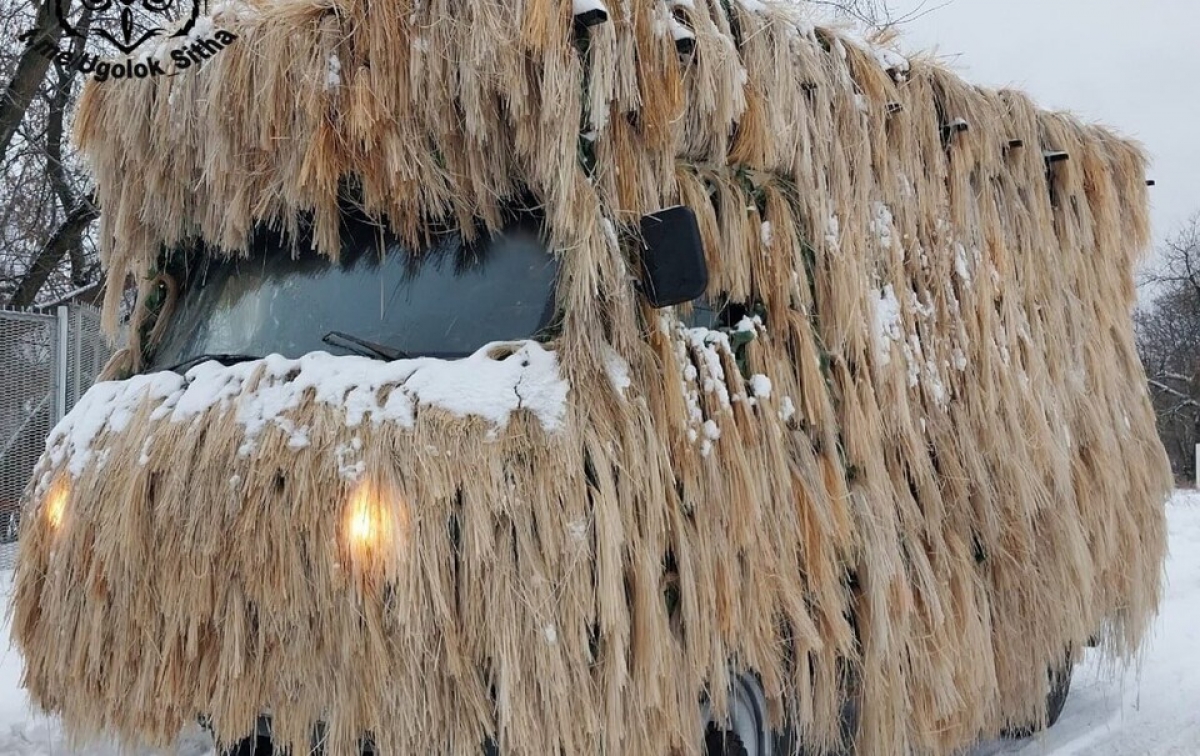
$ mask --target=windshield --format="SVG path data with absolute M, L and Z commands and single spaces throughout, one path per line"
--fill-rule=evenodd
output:
M 176 254 L 167 268 L 181 285 L 179 305 L 153 358 L 154 367 L 161 369 L 204 355 L 299 356 L 318 350 L 339 354 L 364 353 L 345 338 L 325 339 L 334 332 L 387 347 L 396 354 L 452 358 L 468 355 L 489 342 L 541 337 L 552 324 L 557 263 L 541 239 L 538 221 L 524 216 L 493 237 L 466 245 L 458 233 L 441 234 L 429 248 L 414 254 L 383 229 L 364 221 L 348 220 L 344 226 L 341 258 L 338 264 L 307 250 L 294 259 L 291 247 L 276 233 L 259 233 L 246 259 L 220 257 L 201 250 Z M 298 248 L 308 250 L 307 239 Z

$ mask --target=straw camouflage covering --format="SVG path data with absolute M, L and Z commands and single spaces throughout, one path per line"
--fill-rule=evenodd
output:
M 1158 602 L 1169 476 L 1132 340 L 1133 265 L 1149 243 L 1143 156 L 1134 144 L 1063 115 L 1040 112 L 1022 94 L 976 89 L 929 61 L 903 61 L 806 25 L 789 6 L 755 0 L 610 1 L 611 21 L 576 35 L 568 0 L 297 1 L 218 10 L 214 20 L 239 38 L 196 72 L 86 87 L 76 127 L 96 173 L 108 276 L 150 283 L 160 249 L 199 236 L 239 254 L 256 223 L 292 228 L 310 213 L 321 253 L 337 255 L 339 203 L 349 197 L 409 239 L 443 218 L 498 225 L 506 202 L 531 193 L 544 205 L 548 236 L 562 260 L 563 327 L 551 369 L 569 388 L 553 421 L 520 405 L 498 419 L 421 400 L 407 368 L 364 388 L 377 402 L 367 420 L 302 380 L 303 368 L 267 361 L 206 372 L 226 393 L 187 413 L 188 383 L 163 378 L 97 387 L 53 437 L 32 485 L 16 585 L 14 628 L 32 697 L 82 735 L 101 730 L 166 746 L 184 724 L 206 715 L 226 743 L 249 732 L 259 711 L 273 712 L 277 739 L 301 748 L 322 721 L 332 754 L 349 753 L 368 730 L 383 753 L 475 753 L 488 736 L 507 754 L 700 752 L 699 698 L 707 691 L 721 711 L 731 668 L 760 674 L 775 723 L 791 722 L 814 751 L 836 746 L 842 698 L 859 698 L 858 753 L 950 753 L 984 734 L 1043 716 L 1048 667 L 1097 634 L 1107 652 L 1130 658 Z M 751 314 L 733 333 L 685 329 L 676 313 L 650 311 L 636 294 L 619 232 L 650 212 L 680 202 L 698 212 L 711 270 L 710 295 L 745 304 Z M 346 544 L 345 510 L 363 485 L 386 503 L 384 548 L 361 554 Z M 245 419 L 295 383 L 290 400 L 256 426 Z M 381 411 L 400 391 L 413 398 L 409 416 Z M 673 37 L 693 33 L 694 52 L 680 56 Z M 108 316 L 115 321 L 120 286 L 109 286 Z M 1048 169 L 1044 149 L 1070 153 Z

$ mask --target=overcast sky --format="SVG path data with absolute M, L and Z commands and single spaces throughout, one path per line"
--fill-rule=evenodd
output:
M 903 49 L 934 50 L 966 78 L 989 87 L 1018 87 L 1030 93 L 1043 107 L 1068 110 L 1088 120 L 1099 121 L 1143 143 L 1154 160 L 1148 176 L 1158 182 L 1151 190 L 1156 240 L 1171 236 L 1190 215 L 1200 211 L 1200 0 L 953 0 L 904 25 Z M 894 0 L 894 7 L 903 12 L 918 6 L 918 0 Z

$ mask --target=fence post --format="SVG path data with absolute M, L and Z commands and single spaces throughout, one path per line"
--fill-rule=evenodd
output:
M 57 333 L 55 355 L 55 423 L 61 420 L 67 412 L 68 361 L 70 337 L 69 308 L 60 304 L 56 309 Z
M 69 397 L 69 402 L 72 407 L 78 402 L 81 394 L 83 371 L 83 314 L 77 305 L 69 305 L 72 323 L 73 337 L 73 360 L 68 367 L 74 367 L 69 377 L 71 384 L 71 391 Z

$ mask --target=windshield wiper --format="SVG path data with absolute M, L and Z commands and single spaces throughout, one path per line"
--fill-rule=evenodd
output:
M 367 340 L 339 331 L 331 331 L 322 338 L 323 343 L 350 351 L 360 355 L 388 361 L 393 361 L 412 358 L 408 353 L 398 349 Z
M 215 361 L 225 366 L 262 359 L 259 355 L 237 354 L 202 354 L 166 368 L 164 370 L 184 374 L 191 368 L 208 361 Z

